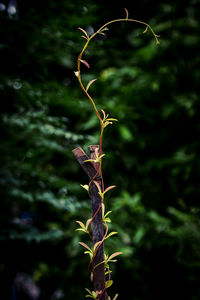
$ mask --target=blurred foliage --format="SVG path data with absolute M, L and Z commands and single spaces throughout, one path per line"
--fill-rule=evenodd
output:
M 106 129 L 104 140 L 104 177 L 106 186 L 116 184 L 118 188 L 105 199 L 107 207 L 113 211 L 111 229 L 119 232 L 119 236 L 108 240 L 105 246 L 107 252 L 124 251 L 113 271 L 114 286 L 110 288 L 111 292 L 120 294 L 120 299 L 146 300 L 151 299 L 179 299 L 196 300 L 200 298 L 199 280 L 200 272 L 200 243 L 199 198 L 200 154 L 199 134 L 200 130 L 199 79 L 200 75 L 199 44 L 199 0 L 173 2 L 169 0 L 157 3 L 147 0 L 137 1 L 132 8 L 129 3 L 123 2 L 131 17 L 147 21 L 161 37 L 161 45 L 157 48 L 151 34 L 142 35 L 142 26 L 124 23 L 112 25 L 105 38 L 96 38 L 88 48 L 87 59 L 91 67 L 89 71 L 83 66 L 84 80 L 98 79 L 90 88 L 99 108 L 103 109 L 120 122 Z M 0 269 L 2 288 L 2 299 L 15 299 L 16 276 L 21 272 L 29 275 L 40 289 L 40 299 L 84 299 L 84 289 L 88 284 L 87 260 L 77 242 L 84 237 L 75 232 L 75 220 L 86 220 L 90 215 L 90 203 L 86 194 L 78 185 L 87 183 L 87 179 L 70 151 L 79 144 L 87 151 L 87 145 L 98 143 L 98 122 L 90 104 L 81 92 L 74 74 L 76 59 L 83 44 L 78 26 L 91 31 L 109 20 L 122 16 L 124 12 L 118 3 L 114 7 L 110 1 L 44 1 L 17 1 L 17 13 L 12 15 L 1 5 L 1 36 L 0 51 L 1 59 L 0 90 L 1 94 L 0 155 L 1 159 L 0 182 L 1 197 L 0 242 L 1 256 Z M 22 289 L 18 292 L 19 299 L 35 299 Z

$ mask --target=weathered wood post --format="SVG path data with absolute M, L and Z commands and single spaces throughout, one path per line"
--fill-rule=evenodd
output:
M 85 153 L 81 147 L 77 147 L 72 151 L 77 160 L 90 179 L 90 182 L 95 176 L 95 180 L 101 187 L 101 177 L 99 173 L 97 173 L 99 167 L 99 163 L 91 162 L 83 162 L 89 158 Z M 92 229 L 93 245 L 102 240 L 104 235 L 103 231 L 102 212 L 100 208 L 94 219 L 92 225 Z M 100 264 L 94 271 L 93 278 L 94 291 L 103 291 L 105 287 L 105 275 L 104 264 Z M 90 186 L 89 194 L 90 194 L 92 210 L 92 216 L 94 216 L 100 206 L 101 200 L 97 187 L 93 181 Z M 104 247 L 103 242 L 97 252 L 92 263 L 92 268 L 93 268 L 104 260 Z M 99 152 L 99 146 L 97 145 L 88 146 L 90 154 L 90 159 L 95 159 L 95 150 Z M 101 298 L 103 300 L 107 300 L 108 298 L 107 294 L 108 293 L 104 292 Z

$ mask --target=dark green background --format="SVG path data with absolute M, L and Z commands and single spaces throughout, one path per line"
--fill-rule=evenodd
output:
M 119 299 L 144 300 L 186 299 L 200 300 L 199 280 L 200 276 L 200 231 L 199 210 L 200 145 L 199 141 L 200 125 L 199 83 L 200 71 L 199 0 L 155 1 L 145 0 L 115 4 L 108 1 L 52 1 L 36 1 L 18 1 L 18 13 L 11 18 L 6 11 L 0 12 L 0 57 L 1 61 L 0 88 L 1 95 L 0 156 L 1 160 L 0 183 L 1 196 L 0 243 L 0 298 L 7 300 L 37 299 L 24 290 L 17 291 L 15 282 L 18 274 L 24 274 L 33 280 L 40 290 L 40 299 L 85 299 L 84 287 L 92 288 L 87 267 L 88 260 L 78 242 L 87 240 L 84 235 L 74 231 L 77 227 L 75 220 L 86 221 L 90 216 L 90 202 L 85 191 L 80 188 L 80 184 L 87 184 L 87 178 L 70 151 L 80 144 L 87 152 L 87 146 L 98 143 L 99 125 L 90 103 L 81 91 L 75 75 L 77 54 L 81 51 L 84 41 L 77 27 L 97 29 L 106 22 L 125 15 L 123 7 L 127 8 L 131 17 L 148 22 L 160 36 L 161 45 L 157 46 L 151 33 L 141 34 L 145 28 L 132 23 L 120 23 L 110 26 L 105 38 L 99 37 L 92 42 L 84 56 L 92 68 L 82 67 L 83 79 L 85 83 L 94 78 L 99 79 L 89 88 L 99 109 L 103 109 L 119 121 L 105 130 L 103 150 L 106 154 L 103 167 L 105 186 L 116 184 L 116 189 L 109 193 L 105 200 L 106 208 L 112 210 L 112 224 L 109 229 L 120 232 L 118 236 L 112 238 L 105 243 L 106 251 L 110 254 L 116 250 L 124 253 L 113 267 L 113 286 L 109 289 L 112 298 L 116 292 L 120 294 Z

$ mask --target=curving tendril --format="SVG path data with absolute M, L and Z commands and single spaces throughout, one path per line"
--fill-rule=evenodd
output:
M 90 232 L 91 226 L 94 220 L 100 209 L 104 206 L 103 202 L 104 198 L 104 193 L 107 191 L 104 188 L 104 184 L 102 170 L 102 158 L 105 154 L 102 154 L 102 147 L 103 133 L 106 126 L 117 120 L 113 118 L 109 118 L 102 109 L 100 114 L 97 108 L 94 100 L 91 96 L 88 91 L 90 86 L 94 83 L 96 79 L 93 79 L 85 86 L 82 81 L 81 72 L 81 63 L 83 63 L 86 67 L 90 68 L 90 67 L 87 61 L 82 59 L 84 53 L 92 39 L 98 34 L 105 35 L 105 31 L 109 30 L 108 26 L 114 23 L 121 22 L 131 22 L 138 23 L 146 27 L 143 32 L 145 34 L 148 30 L 152 33 L 155 39 L 156 45 L 160 44 L 159 39 L 159 35 L 155 34 L 153 28 L 148 24 L 142 21 L 134 19 L 129 18 L 128 10 L 125 8 L 126 17 L 118 19 L 112 20 L 108 22 L 102 26 L 95 32 L 90 36 L 88 34 L 84 29 L 79 27 L 78 29 L 82 32 L 82 36 L 86 41 L 78 57 L 77 62 L 77 71 L 74 72 L 80 84 L 81 88 L 91 103 L 93 108 L 100 123 L 99 149 L 99 154 L 96 154 L 96 160 L 92 160 L 95 162 L 98 162 L 99 164 L 97 171 L 95 175 L 90 182 L 88 188 L 88 193 L 90 188 L 90 187 L 93 182 L 96 184 L 95 180 L 98 174 L 100 175 L 101 179 L 101 187 L 97 186 L 99 193 L 101 197 L 101 202 L 99 206 L 92 219 L 90 219 L 85 232 L 89 234 L 90 238 L 92 239 Z M 94 247 L 93 251 L 88 247 L 92 251 L 90 256 L 89 269 L 91 273 L 91 278 L 95 268 L 102 264 L 107 262 L 106 259 L 97 265 L 92 269 L 91 267 L 95 256 L 99 248 L 106 238 L 109 236 L 108 231 L 108 227 L 105 221 L 103 220 L 105 227 L 105 232 L 102 240 Z M 100 299 L 104 293 L 107 287 L 110 286 L 111 280 L 110 270 L 108 266 L 108 281 L 106 282 L 104 290 L 100 292 L 96 292 L 96 296 L 91 292 L 87 289 L 92 298 L 96 299 Z M 122 253 L 120 252 L 116 252 L 116 256 Z M 88 245 L 84 244 L 84 248 Z M 113 188 L 112 186 L 107 189 Z M 116 299 L 117 295 L 113 298 Z M 110 299 L 110 297 L 107 298 Z

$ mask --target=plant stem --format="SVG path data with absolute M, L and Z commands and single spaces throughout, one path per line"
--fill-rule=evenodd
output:
M 105 126 L 104 127 L 105 117 L 105 113 L 106 112 L 102 111 L 104 116 L 102 119 L 98 110 L 96 106 L 95 102 L 88 92 L 88 88 L 85 88 L 82 82 L 81 73 L 80 68 L 81 70 L 81 61 L 85 63 L 88 67 L 88 62 L 82 61 L 82 57 L 90 42 L 97 34 L 104 34 L 102 30 L 106 30 L 108 25 L 118 22 L 133 22 L 141 24 L 147 27 L 146 28 L 143 33 L 145 33 L 149 28 L 152 33 L 156 41 L 156 44 L 159 44 L 158 37 L 155 33 L 151 26 L 145 22 L 134 19 L 128 19 L 128 12 L 125 8 L 127 14 L 126 18 L 122 18 L 113 20 L 108 22 L 102 26 L 94 33 L 89 37 L 85 30 L 81 28 L 78 28 L 86 35 L 82 37 L 87 38 L 87 40 L 81 52 L 78 57 L 77 62 L 77 72 L 74 72 L 78 78 L 81 87 L 91 103 L 100 122 L 100 126 L 99 149 L 99 158 L 102 154 L 103 133 Z M 94 189 L 94 181 L 97 176 L 100 175 L 101 188 L 101 192 L 104 193 L 104 184 L 102 170 L 102 160 L 100 157 L 100 161 L 95 175 L 91 180 L 89 184 L 89 192 L 90 188 Z M 99 205 L 93 212 L 93 217 L 88 227 L 88 233 L 91 238 L 90 231 L 91 225 L 95 223 L 94 219 L 99 217 L 98 213 L 99 213 L 102 207 L 104 197 L 102 195 Z M 105 232 L 100 243 L 95 250 L 92 258 L 89 264 L 89 269 L 94 260 L 98 254 L 98 249 L 103 247 L 103 243 L 105 239 L 108 232 L 108 227 L 106 223 L 106 227 Z M 105 298 L 107 299 L 108 297 L 105 291 L 110 281 L 111 276 L 110 275 L 110 269 L 109 271 L 109 277 L 107 285 L 105 285 L 105 277 L 104 280 L 104 286 L 102 291 L 98 298 L 98 299 Z M 101 269 L 105 260 L 101 256 L 101 261 L 93 266 L 92 272 L 97 271 L 96 269 L 100 267 Z M 97 199 L 101 193 L 95 195 Z M 95 239 L 93 235 L 93 244 L 95 243 Z M 94 196 L 94 190 L 93 192 L 93 198 Z M 89 81 L 89 85 L 91 84 Z

